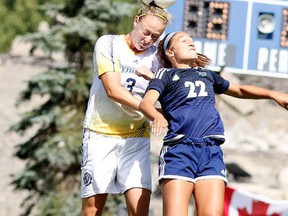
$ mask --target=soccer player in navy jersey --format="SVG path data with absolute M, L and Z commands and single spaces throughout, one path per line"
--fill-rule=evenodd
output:
M 220 146 L 225 141 L 223 124 L 219 114 L 215 107 L 215 94 L 226 94 L 234 97 L 252 99 L 273 99 L 281 106 L 288 110 L 288 94 L 278 92 L 249 85 L 239 85 L 228 81 L 212 71 L 204 68 L 211 62 L 209 58 L 196 52 L 195 45 L 192 38 L 186 32 L 173 32 L 165 36 L 158 46 L 158 57 L 165 68 L 159 70 L 147 88 L 146 93 L 140 104 L 140 110 L 153 122 L 152 133 L 158 136 L 164 128 L 168 126 L 168 131 L 165 137 L 159 160 L 159 181 L 161 188 L 163 200 L 163 216 L 187 216 L 189 201 L 193 194 L 198 215 L 222 215 L 223 211 L 225 186 L 227 181 L 225 173 L 226 167 L 223 158 L 223 153 Z M 154 106 L 157 100 L 161 103 L 163 113 L 158 112 Z

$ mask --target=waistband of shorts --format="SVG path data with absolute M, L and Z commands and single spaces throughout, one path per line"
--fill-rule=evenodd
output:
M 180 144 L 184 144 L 189 145 L 193 144 L 198 145 L 204 145 L 209 146 L 216 145 L 220 145 L 224 143 L 224 140 L 220 139 L 213 138 L 209 137 L 192 137 L 188 138 L 184 137 L 178 140 L 172 141 L 164 141 L 163 145 L 168 146 L 170 146 Z
M 83 130 L 82 134 L 84 135 L 86 133 L 93 133 L 93 134 L 108 138 L 124 139 L 149 139 L 150 141 L 150 137 L 148 136 L 149 137 L 143 136 L 138 137 L 130 136 L 126 136 L 112 135 L 99 132 L 92 130 L 88 128 L 83 128 Z

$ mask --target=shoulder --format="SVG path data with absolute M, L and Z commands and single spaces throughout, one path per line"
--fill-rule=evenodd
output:
M 113 35 L 103 35 L 101 36 L 100 36 L 96 42 L 96 44 L 103 43 L 103 42 L 108 41 L 112 39 Z
M 99 40 L 96 41 L 96 45 L 94 46 L 106 46 L 107 44 L 111 45 L 114 40 L 118 40 L 121 39 L 121 35 L 114 35 L 108 34 L 110 35 L 103 35 L 97 39 Z
M 106 53 L 110 54 L 114 52 L 113 49 L 117 48 L 119 46 L 115 46 L 114 44 L 118 44 L 116 45 L 122 44 L 121 41 L 123 37 L 123 35 L 115 35 L 109 34 L 111 35 L 104 35 L 99 38 L 96 42 L 95 46 L 94 47 L 94 51 L 97 53 Z
M 108 39 L 108 41 L 112 40 L 116 38 L 119 38 L 123 35 L 115 35 L 109 34 L 107 35 L 103 35 L 98 38 L 97 42 L 100 41 L 107 41 Z
M 214 87 L 214 91 L 219 94 L 223 93 L 224 92 L 229 88 L 230 82 L 224 78 L 218 73 L 217 73 L 214 71 L 207 69 L 203 69 L 203 68 L 198 71 L 201 73 L 206 73 L 207 78 L 212 82 Z
M 155 78 L 157 79 L 161 79 L 165 76 L 170 76 L 176 72 L 178 70 L 175 68 L 160 68 L 155 74 Z

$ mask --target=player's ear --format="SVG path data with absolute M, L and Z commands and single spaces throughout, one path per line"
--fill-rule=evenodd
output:
M 140 17 L 139 16 L 135 16 L 133 26 L 134 24 L 134 26 L 138 24 L 140 20 Z
M 169 57 L 173 57 L 174 56 L 174 52 L 170 49 L 166 50 L 166 56 Z

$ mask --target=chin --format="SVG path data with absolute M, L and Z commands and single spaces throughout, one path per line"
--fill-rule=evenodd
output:
M 197 59 L 198 57 L 198 56 L 197 52 L 193 52 L 192 54 L 191 52 L 191 56 L 193 59 Z
M 143 47 L 138 45 L 139 46 L 135 46 L 133 50 L 135 51 L 139 51 L 138 52 L 145 50 L 144 49 Z

